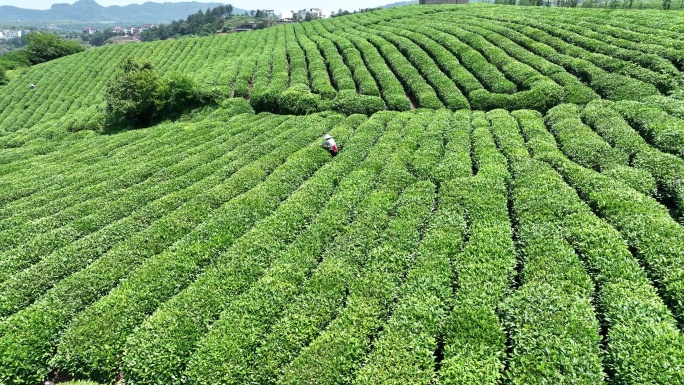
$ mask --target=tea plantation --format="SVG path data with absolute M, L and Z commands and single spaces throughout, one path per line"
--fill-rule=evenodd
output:
M 465 6 L 409 6 L 236 34 L 99 48 L 27 68 L 0 89 L 0 385 L 40 384 L 46 381 L 88 380 L 103 384 L 518 384 L 684 384 L 684 17 L 676 11 L 624 11 L 471 5 Z M 222 95 L 223 102 L 144 129 L 103 132 L 99 126 L 106 89 L 127 58 L 151 63 L 160 74 L 179 73 L 192 77 L 204 91 Z M 334 159 L 319 146 L 325 132 L 334 136 L 342 150 Z

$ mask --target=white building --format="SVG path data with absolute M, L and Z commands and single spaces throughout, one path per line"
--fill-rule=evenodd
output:
M 288 20 L 292 19 L 296 17 L 296 15 L 294 11 L 283 11 L 280 15 L 280 19 L 283 20 Z
M 22 36 L 22 32 L 20 31 L 5 30 L 1 32 L 4 39 L 8 39 L 19 38 Z
M 325 19 L 323 18 L 328 18 L 331 16 L 331 12 L 322 10 L 323 9 L 315 8 L 308 8 L 298 11 L 297 16 L 298 18 L 303 19 L 305 18 L 307 14 L 311 14 L 316 16 L 318 18 Z

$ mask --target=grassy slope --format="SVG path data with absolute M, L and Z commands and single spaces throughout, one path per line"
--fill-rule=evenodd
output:
M 175 383 L 181 379 L 202 383 L 387 383 L 561 383 L 684 384 L 684 291 L 682 207 L 682 101 L 662 94 L 677 93 L 684 42 L 676 35 L 676 14 L 470 6 L 466 7 L 408 7 L 252 33 L 96 49 L 25 70 L 1 91 L 0 108 L 0 384 L 36 383 L 61 370 L 93 381 L 112 382 L 121 374 L 131 383 Z M 161 72 L 180 71 L 228 94 L 244 92 L 252 98 L 299 83 L 320 90 L 378 93 L 388 106 L 390 89 L 407 103 L 435 109 L 347 116 L 327 112 L 306 116 L 239 114 L 226 108 L 196 112 L 180 121 L 113 135 L 70 131 L 94 114 L 108 80 L 116 76 L 117 63 L 129 56 L 152 61 Z M 318 147 L 320 135 L 330 130 L 344 149 L 334 160 Z M 522 111 L 450 111 L 463 103 Z M 657 93 L 642 102 L 621 100 L 645 89 Z M 37 83 L 37 92 L 26 91 L 29 83 Z

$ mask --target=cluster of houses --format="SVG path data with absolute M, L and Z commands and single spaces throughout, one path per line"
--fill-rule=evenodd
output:
M 286 11 L 280 14 L 279 18 L 274 21 L 275 24 L 281 24 L 294 23 L 305 20 L 308 14 L 317 19 L 324 19 L 332 17 L 332 12 L 316 8 L 308 8 L 297 11 Z M 252 21 L 241 25 L 236 28 L 234 32 L 244 32 L 254 30 L 257 28 L 258 22 Z M 274 10 L 261 10 L 261 13 L 265 15 L 266 18 L 261 21 L 271 22 L 273 17 L 276 15 Z
M 324 10 L 317 8 L 307 8 L 297 11 L 286 11 L 281 14 L 280 20 L 286 22 L 291 21 L 304 20 L 308 14 L 312 15 L 314 18 L 323 19 L 329 18 L 332 16 L 332 12 Z
M 308 14 L 313 18 L 322 19 L 327 19 L 334 15 L 332 12 L 318 8 L 307 8 L 297 11 L 286 11 L 281 13 L 278 18 L 274 20 L 276 15 L 274 10 L 260 10 L 265 17 L 264 21 L 272 22 L 278 24 L 294 23 L 305 20 Z M 113 28 L 113 32 L 121 38 L 130 37 L 139 37 L 140 33 L 148 29 L 159 26 L 155 24 L 144 24 L 139 27 L 130 27 L 124 28 L 117 26 Z M 0 40 L 7 40 L 15 38 L 19 38 L 31 31 L 25 30 L 0 30 Z M 419 0 L 419 4 L 423 5 L 438 4 L 467 4 L 469 0 Z M 258 22 L 252 21 L 241 25 L 236 28 L 234 32 L 243 32 L 257 29 Z M 88 27 L 82 30 L 82 34 L 93 35 L 99 30 L 94 28 Z M 53 25 L 48 26 L 48 30 L 58 31 L 62 30 Z
M 119 26 L 114 27 L 112 30 L 115 34 L 123 36 L 130 36 L 139 35 L 143 31 L 159 26 L 155 24 L 144 24 L 139 27 L 133 27 L 123 28 Z M 82 30 L 82 34 L 94 35 L 98 30 L 93 28 L 88 27 Z

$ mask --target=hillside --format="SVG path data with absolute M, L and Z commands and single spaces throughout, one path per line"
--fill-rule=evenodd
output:
M 38 22 L 72 21 L 89 22 L 107 22 L 124 24 L 129 23 L 168 23 L 174 20 L 184 19 L 189 15 L 198 11 L 216 7 L 225 3 L 205 3 L 195 2 L 163 3 L 147 2 L 143 4 L 132 4 L 125 6 L 111 6 L 105 7 L 100 5 L 94 0 L 78 0 L 73 4 L 64 3 L 52 5 L 51 9 L 47 10 L 24 9 L 12 6 L 0 6 L 0 22 L 15 22 L 19 21 Z M 235 8 L 234 13 L 241 14 L 246 11 Z
M 416 4 L 418 4 L 418 1 L 416 0 L 414 1 L 404 1 L 387 4 L 388 5 L 383 6 L 383 8 L 392 8 L 400 6 Z
M 239 34 L 99 48 L 21 70 L 0 93 L 0 384 L 34 384 L 49 379 L 88 379 L 104 384 L 124 380 L 126 384 L 684 384 L 684 94 L 681 89 L 684 49 L 679 13 L 656 11 L 611 11 L 471 5 L 426 7 L 408 6 Z M 179 72 L 194 77 L 206 89 L 226 97 L 222 103 L 149 128 L 111 133 L 96 131 L 104 90 L 126 58 L 151 62 L 161 74 Z M 318 146 L 325 132 L 334 135 L 342 151 L 334 158 Z

